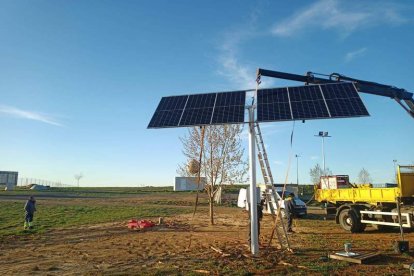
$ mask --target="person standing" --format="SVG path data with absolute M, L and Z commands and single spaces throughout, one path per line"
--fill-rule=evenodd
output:
M 263 208 L 264 200 L 261 200 L 257 205 L 257 222 L 258 236 L 260 240 L 260 221 L 262 220 L 263 216 Z M 249 232 L 248 239 L 249 244 L 251 240 L 251 223 L 250 216 L 250 212 L 249 210 L 248 212 L 248 230 L 249 228 L 248 234 Z M 250 205 L 248 202 L 249 206 L 249 209 L 250 211 Z
M 295 197 L 293 193 L 290 193 L 284 202 L 285 208 L 285 212 L 287 220 L 288 228 L 287 232 L 290 233 L 294 233 L 294 231 L 292 229 L 293 218 L 295 213 L 295 205 L 294 197 Z
M 25 212 L 25 216 L 24 229 L 32 229 L 33 227 L 33 219 L 34 213 L 36 210 L 36 205 L 35 207 L 36 201 L 33 196 L 30 196 L 30 197 L 27 201 L 24 207 Z

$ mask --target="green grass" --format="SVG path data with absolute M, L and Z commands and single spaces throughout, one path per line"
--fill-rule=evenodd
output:
M 89 197 L 101 197 L 124 196 L 133 196 L 139 194 L 169 193 L 175 193 L 172 186 L 166 186 L 164 187 L 87 187 L 55 188 L 51 188 L 47 190 L 40 191 L 32 190 L 22 187 L 16 187 L 16 189 L 12 191 L 8 191 L 0 190 L 0 196 L 27 195 L 51 195 L 49 194 L 58 195 L 71 195 Z
M 21 235 L 29 233 L 42 233 L 50 229 L 63 228 L 82 225 L 127 220 L 133 218 L 165 217 L 181 213 L 187 213 L 191 212 L 191 208 L 183 208 L 171 206 L 141 205 L 137 206 L 129 205 L 123 205 L 118 203 L 114 204 L 101 204 L 85 203 L 81 205 L 64 205 L 54 204 L 42 205 L 38 204 L 34 219 L 35 230 L 23 231 L 24 215 L 23 206 L 25 202 L 19 201 L 7 201 L 5 202 L 0 202 L 0 236 L 11 235 Z

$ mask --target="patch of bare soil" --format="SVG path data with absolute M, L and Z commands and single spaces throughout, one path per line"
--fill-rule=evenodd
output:
M 0 246 L 0 270 L 5 275 L 113 275 L 126 274 L 131 275 L 154 274 L 163 275 L 189 274 L 200 275 L 238 275 L 243 274 L 272 275 L 360 275 L 407 275 L 407 270 L 402 268 L 402 264 L 414 262 L 410 255 L 398 255 L 393 253 L 391 243 L 398 238 L 398 232 L 381 233 L 369 228 L 365 233 L 359 234 L 346 233 L 332 221 L 325 221 L 315 216 L 309 219 L 297 220 L 295 227 L 296 233 L 290 236 L 294 254 L 280 249 L 276 238 L 271 246 L 267 247 L 272 225 L 271 216 L 265 216 L 262 225 L 260 256 L 255 258 L 250 255 L 247 240 L 247 214 L 237 208 L 217 208 L 216 225 L 211 227 L 208 223 L 207 208 L 202 207 L 194 219 L 191 215 L 181 215 L 163 219 L 165 224 L 144 230 L 129 230 L 124 222 L 102 224 L 75 228 L 54 230 L 41 235 L 6 237 Z M 335 251 L 342 251 L 344 242 L 352 242 L 354 251 L 380 251 L 383 255 L 378 261 L 367 265 L 355 265 L 326 259 L 327 253 Z M 410 233 L 405 236 L 414 246 L 414 235 Z

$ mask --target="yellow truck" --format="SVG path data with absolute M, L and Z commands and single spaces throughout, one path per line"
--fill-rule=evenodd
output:
M 400 209 L 402 226 L 406 228 L 414 228 L 414 166 L 397 166 L 397 186 L 388 188 L 372 188 L 372 185 L 367 184 L 363 185 L 354 185 L 349 183 L 349 177 L 345 175 L 321 177 L 321 180 L 315 189 L 315 198 L 318 202 L 327 203 L 331 206 L 334 206 L 336 223 L 340 225 L 344 230 L 354 233 L 363 232 L 368 223 L 375 226 L 379 229 L 389 227 L 400 226 L 397 209 L 397 201 L 401 202 Z

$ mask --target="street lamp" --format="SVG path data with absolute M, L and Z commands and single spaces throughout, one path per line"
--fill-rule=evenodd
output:
M 322 147 L 323 163 L 323 174 L 326 175 L 325 158 L 324 140 L 324 138 L 328 137 L 332 137 L 328 135 L 328 132 L 320 131 L 319 131 L 318 135 L 315 135 L 313 136 L 322 138 Z
M 396 159 L 393 160 L 394 166 L 395 179 L 396 183 L 398 183 L 397 174 L 397 169 L 396 165 L 397 161 Z
M 295 155 L 297 162 L 297 185 L 299 185 L 299 180 L 298 165 L 298 160 L 300 156 L 301 155 L 296 154 Z

